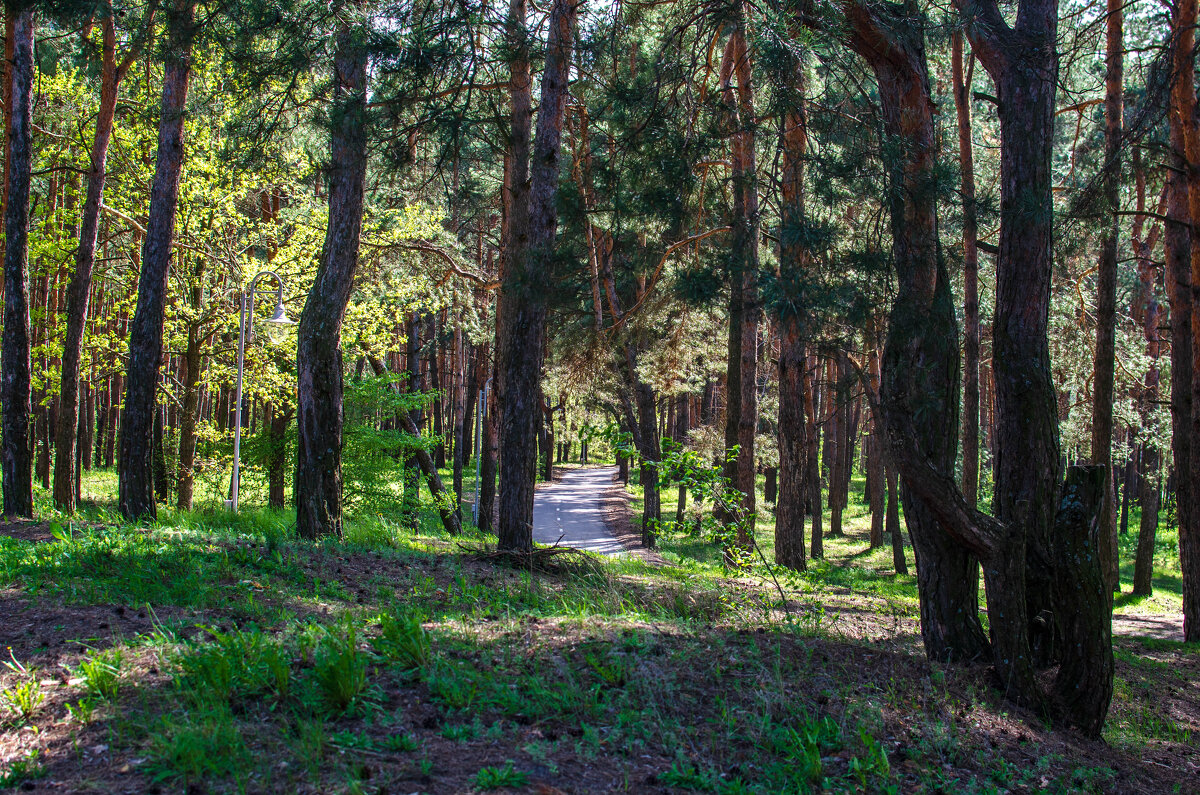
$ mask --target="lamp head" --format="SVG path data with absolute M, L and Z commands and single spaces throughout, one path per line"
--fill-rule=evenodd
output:
M 295 325 L 294 321 L 290 320 L 287 316 L 282 301 L 278 302 L 273 315 L 264 321 L 268 324 L 266 328 L 268 336 L 273 344 L 278 344 L 286 335 L 289 326 Z

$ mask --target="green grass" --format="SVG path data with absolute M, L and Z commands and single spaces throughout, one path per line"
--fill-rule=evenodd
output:
M 775 572 L 802 614 L 787 617 L 762 566 L 739 578 L 724 569 L 716 544 L 679 533 L 662 538 L 665 568 L 628 557 L 538 573 L 479 560 L 456 541 L 477 547 L 488 541 L 468 526 L 465 539 L 450 539 L 427 506 L 413 527 L 384 512 L 349 517 L 345 539 L 312 543 L 295 538 L 292 514 L 247 504 L 242 512 L 164 510 L 153 526 L 123 526 L 100 497 L 78 521 L 59 518 L 55 539 L 39 543 L 0 538 L 0 586 L 19 591 L 36 606 L 110 609 L 114 604 L 149 608 L 152 626 L 139 634 L 95 638 L 89 652 L 61 652 L 59 663 L 74 673 L 73 684 L 52 685 L 21 721 L 42 746 L 1 774 L 14 785 L 46 772 L 42 760 L 57 759 L 53 775 L 86 790 L 90 768 L 72 737 L 101 736 L 116 764 L 128 765 L 129 788 L 226 792 L 485 790 L 550 782 L 598 791 L 619 780 L 631 791 L 654 788 L 723 793 L 947 791 L 1105 791 L 1119 773 L 1086 745 L 1043 755 L 1017 738 L 1049 736 L 1042 722 L 1011 715 L 981 670 L 929 667 L 912 638 L 917 614 L 914 579 L 891 573 L 891 551 L 866 549 L 869 516 L 852 491 L 844 538 L 826 538 L 826 558 L 802 574 Z M 1196 741 L 1193 727 L 1165 719 L 1155 700 L 1198 652 L 1192 645 L 1130 642 L 1118 647 L 1120 675 L 1107 737 L 1129 771 L 1147 748 L 1184 748 Z M 853 607 L 884 643 L 845 636 L 831 616 Z M 755 529 L 764 554 L 773 561 L 773 527 L 766 511 Z M 5 689 L 45 680 L 46 669 L 5 674 Z M 664 514 L 674 514 L 674 492 L 664 495 Z M 92 472 L 88 483 L 102 486 L 108 473 Z

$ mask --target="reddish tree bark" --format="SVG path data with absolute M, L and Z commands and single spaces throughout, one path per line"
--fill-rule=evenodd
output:
M 1200 312 L 1197 308 L 1197 291 L 1200 286 L 1200 236 L 1193 231 L 1200 216 L 1200 133 L 1196 120 L 1196 96 L 1194 87 L 1196 0 L 1181 0 L 1175 7 L 1171 33 L 1172 85 L 1168 118 L 1174 169 L 1169 169 L 1168 223 L 1166 227 L 1167 277 L 1172 319 L 1172 407 L 1176 494 L 1183 593 L 1184 640 L 1200 642 L 1200 534 L 1196 525 L 1200 512 L 1200 490 L 1191 480 L 1200 468 L 1200 404 L 1197 393 L 1200 388 Z
M 732 239 L 729 261 L 730 290 L 725 441 L 726 449 L 738 448 L 738 454 L 725 463 L 725 475 L 730 485 L 740 493 L 741 521 L 728 514 L 719 517 L 724 524 L 737 523 L 735 544 L 743 551 L 751 549 L 756 495 L 755 437 L 758 419 L 757 372 L 758 324 L 761 312 L 758 293 L 758 269 L 759 213 L 756 175 L 753 92 L 749 54 L 745 36 L 744 10 L 739 3 L 721 65 L 721 85 L 733 132 L 731 139 L 731 173 L 733 204 L 731 221 Z M 727 550 L 727 561 L 733 559 Z
M 115 25 L 110 3 L 102 20 L 102 54 L 100 103 L 96 119 L 88 173 L 86 195 L 80 219 L 79 240 L 75 253 L 75 266 L 67 291 L 67 314 L 61 366 L 60 401 L 56 431 L 53 496 L 57 507 L 69 513 L 75 511 L 76 445 L 79 409 L 79 370 L 84 332 L 87 322 L 101 206 L 106 177 L 107 152 L 112 133 L 120 84 L 126 73 L 140 52 L 140 44 L 135 45 L 121 62 L 117 62 Z M 152 13 L 146 24 L 152 24 Z

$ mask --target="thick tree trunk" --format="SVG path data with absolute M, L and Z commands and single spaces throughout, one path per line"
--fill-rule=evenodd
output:
M 342 486 L 341 463 L 343 416 L 343 377 L 340 331 L 357 269 L 367 163 L 365 122 L 367 85 L 367 57 L 351 30 L 340 30 L 333 64 L 335 80 L 332 120 L 328 227 L 315 281 L 308 295 L 298 328 L 297 364 L 298 378 L 298 440 L 294 495 L 297 511 L 297 532 L 303 539 L 342 534 Z
M 807 117 L 804 63 L 796 63 L 788 72 L 791 110 L 785 117 L 781 140 L 782 168 L 780 189 L 782 201 L 778 280 L 784 300 L 780 302 L 776 315 L 780 344 L 778 365 L 779 399 L 778 418 L 779 492 L 775 501 L 775 556 L 777 564 L 799 571 L 806 570 L 805 516 L 811 488 L 808 469 L 808 424 L 805 414 L 806 402 L 810 403 L 805 336 L 809 312 L 804 288 L 812 262 L 810 253 L 805 245 L 805 223 L 804 159 L 807 151 Z
M 67 291 L 67 314 L 61 367 L 60 402 L 56 431 L 53 497 L 57 506 L 69 514 L 75 510 L 75 454 L 79 409 L 79 371 L 83 339 L 89 311 L 89 301 L 106 172 L 107 151 L 113 128 L 120 82 L 132 61 L 131 56 L 118 65 L 116 58 L 116 35 L 111 8 L 103 17 L 101 90 L 87 178 L 87 191 L 80 219 L 79 240 L 75 253 L 75 266 Z
M 924 464 L 946 479 L 952 478 L 957 451 L 959 382 L 957 330 L 951 291 L 938 241 L 936 195 L 925 188 L 936 161 L 936 143 L 922 31 L 911 18 L 880 19 L 858 4 L 851 9 L 852 45 L 871 64 L 879 83 L 885 133 L 896 141 L 905 156 L 892 164 L 889 184 L 893 256 L 899 291 L 891 312 L 882 360 L 880 413 L 903 481 L 900 492 L 916 560 L 922 634 L 928 656 L 941 661 L 974 659 L 987 654 L 988 645 L 978 615 L 978 564 L 975 556 L 950 536 L 927 499 L 911 488 L 905 457 L 920 449 Z
M 163 337 L 168 273 L 172 254 L 177 201 L 184 156 L 184 121 L 191 68 L 194 10 L 193 0 L 177 0 L 168 20 L 168 45 L 162 92 L 157 155 L 139 277 L 137 306 L 131 327 L 125 397 L 121 418 L 118 508 L 126 520 L 155 519 L 156 513 L 152 466 L 156 392 L 163 355 Z
M 499 549 L 521 552 L 532 551 L 533 502 L 537 460 L 537 423 L 541 397 L 540 389 L 546 310 L 544 293 L 557 229 L 557 198 L 562 128 L 567 96 L 576 5 L 568 0 L 554 0 L 549 18 L 546 63 L 542 79 L 538 121 L 530 159 L 529 133 L 530 123 L 529 31 L 526 24 L 526 0 L 511 0 L 509 34 L 513 54 L 511 82 L 512 100 L 511 124 L 512 148 L 511 207 L 502 265 L 502 284 L 498 318 L 498 345 L 497 368 L 500 372 L 500 437 L 503 459 L 500 475 Z
M 995 314 L 992 331 L 996 413 L 994 512 L 1005 531 L 1002 547 L 985 566 L 995 664 L 1006 689 L 1018 699 L 1037 704 L 1043 699 L 1034 679 L 1034 664 L 1051 661 L 1056 618 L 1051 532 L 1058 503 L 1060 467 L 1056 393 L 1051 379 L 1048 345 L 1048 314 L 1053 258 L 1052 152 L 1058 63 L 1056 50 L 1057 0 L 1022 0 L 1014 29 L 1009 27 L 995 2 L 970 5 L 967 29 L 973 46 L 997 87 L 1001 138 L 1001 195 Z
M 1072 724 L 1090 737 L 1099 737 L 1112 698 L 1114 665 L 1111 634 L 1112 592 L 1100 552 L 1103 545 L 1101 513 L 1107 508 L 1108 466 L 1072 467 L 1067 473 L 1054 526 L 1054 564 L 1059 573 L 1054 585 L 1062 643 L 1059 669 L 1055 678 L 1053 690 L 1057 708 Z
M 1106 215 L 1105 231 L 1101 241 L 1097 282 L 1097 330 L 1092 391 L 1092 463 L 1105 467 L 1105 504 L 1101 512 L 1100 551 L 1106 581 L 1110 589 L 1119 590 L 1118 547 L 1112 454 L 1114 385 L 1116 357 L 1115 350 L 1117 265 L 1119 236 L 1119 215 L 1123 115 L 1123 0 L 1107 0 L 1106 34 L 1105 155 L 1102 183 L 1102 210 Z
M 952 35 L 952 71 L 957 122 L 961 184 L 960 188 L 963 214 L 964 347 L 962 458 L 962 491 L 972 509 L 977 506 L 979 469 L 979 370 L 980 338 L 978 279 L 977 215 L 973 163 L 973 147 L 971 125 L 970 78 L 963 73 L 963 40 L 961 32 L 956 30 Z
M 1167 281 L 1171 307 L 1172 345 L 1172 389 L 1173 447 L 1182 585 L 1185 641 L 1200 641 L 1200 512 L 1200 488 L 1191 480 L 1200 467 L 1200 437 L 1196 424 L 1200 417 L 1200 402 L 1197 398 L 1200 346 L 1195 334 L 1200 327 L 1200 301 L 1196 300 L 1200 282 L 1200 236 L 1194 230 L 1200 214 L 1200 133 L 1196 121 L 1196 96 L 1194 87 L 1196 0 L 1183 0 L 1176 4 L 1172 27 L 1172 89 L 1168 116 L 1174 168 L 1168 170 L 1169 194 L 1165 241 L 1167 252 Z
M 28 255 L 29 199 L 32 164 L 32 90 L 34 62 L 34 12 L 27 9 L 16 13 L 9 30 L 13 55 L 8 67 L 11 72 L 7 158 L 8 173 L 6 182 L 7 200 L 5 209 L 4 314 L 3 340 L 0 344 L 0 401 L 3 407 L 2 428 L 2 479 L 3 511 L 6 516 L 33 517 L 32 460 L 29 436 L 29 423 L 31 407 L 30 352 L 30 322 L 26 276 Z

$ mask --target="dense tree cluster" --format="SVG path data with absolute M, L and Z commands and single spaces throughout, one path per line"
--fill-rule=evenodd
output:
M 753 565 L 756 515 L 775 513 L 774 565 L 801 570 L 841 528 L 854 471 L 865 472 L 873 548 L 892 540 L 897 572 L 905 568 L 901 515 L 916 557 L 923 641 L 931 659 L 991 661 L 1007 695 L 1098 734 L 1112 693 L 1111 606 L 1131 503 L 1141 507 L 1134 591 L 1148 593 L 1159 520 L 1178 523 L 1187 638 L 1200 641 L 1200 364 L 1200 127 L 1196 118 L 1195 1 L 1096 5 L 1068 0 L 788 3 L 491 4 L 411 2 L 9 4 L 5 27 L 3 498 L 6 515 L 33 515 L 35 481 L 68 513 L 81 497 L 81 471 L 116 466 L 119 510 L 129 521 L 151 519 L 164 501 L 191 508 L 200 477 L 228 487 L 231 426 L 238 412 L 253 435 L 249 458 L 273 506 L 294 504 L 299 535 L 341 534 L 343 511 L 384 499 L 409 512 L 424 480 L 448 529 L 460 528 L 464 470 L 481 457 L 480 525 L 515 555 L 532 550 L 533 484 L 556 462 L 611 445 L 627 479 L 633 459 L 644 494 L 643 543 L 692 522 L 715 528 L 729 566 Z M 285 310 L 300 321 L 283 345 L 250 336 L 243 406 L 234 405 L 240 304 L 256 271 L 281 275 Z M 687 469 L 721 473 L 689 510 Z M 679 486 L 678 515 L 663 516 L 659 492 Z M 990 621 L 981 622 L 980 576 Z

